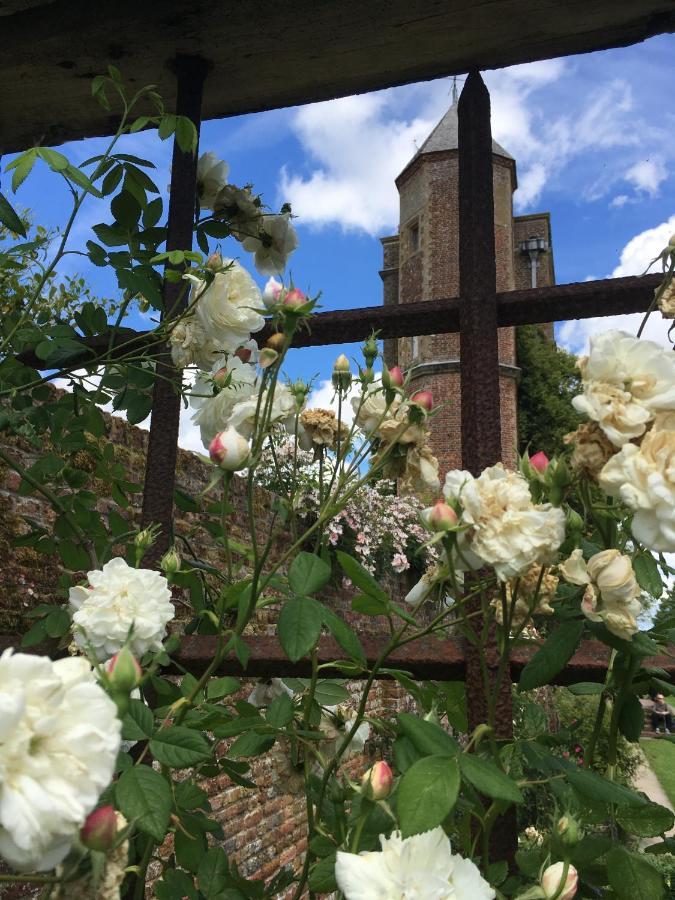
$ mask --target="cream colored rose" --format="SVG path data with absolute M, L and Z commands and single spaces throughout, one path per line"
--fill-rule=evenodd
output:
M 452 505 L 458 503 L 462 509 L 461 522 L 471 527 L 465 536 L 463 547 L 486 565 L 492 566 L 500 580 L 505 581 L 523 574 L 535 563 L 544 564 L 551 562 L 564 538 L 565 517 L 563 511 L 548 504 L 533 505 L 528 483 L 519 473 L 507 472 L 500 463 L 484 470 L 477 479 L 468 472 L 458 470 L 447 473 L 444 491 L 445 499 Z M 457 564 L 462 568 L 462 561 L 458 559 Z M 468 556 L 469 565 L 474 562 Z
M 356 423 L 368 437 L 372 437 L 386 420 L 394 417 L 402 402 L 399 396 L 395 396 L 391 404 L 387 404 L 385 394 L 381 384 L 369 384 L 365 396 L 352 397 L 351 401 Z
M 169 335 L 169 344 L 174 365 L 178 368 L 184 368 L 194 364 L 204 371 L 210 371 L 214 364 L 221 355 L 220 349 L 211 337 L 207 336 L 201 324 L 195 315 L 190 315 L 180 320 L 172 329 Z
M 401 482 L 400 489 L 402 494 L 422 494 L 437 493 L 440 488 L 439 471 L 439 463 L 428 445 L 410 445 L 407 451 L 405 459 L 405 468 Z
M 228 428 L 235 405 L 252 397 L 257 398 L 256 387 L 256 373 L 254 367 L 233 356 L 227 362 L 226 367 L 230 377 L 230 384 L 214 393 L 214 383 L 212 377 L 200 376 L 195 383 L 189 402 L 196 410 L 192 420 L 200 429 L 202 442 L 207 450 L 215 435 Z M 216 363 L 215 370 L 220 364 Z
M 576 471 L 583 473 L 596 480 L 601 470 L 609 459 L 616 453 L 616 448 L 609 440 L 596 422 L 592 421 L 583 423 L 573 432 L 566 435 L 563 440 L 567 444 L 573 444 L 571 464 Z
M 236 429 L 246 438 L 250 439 L 256 427 L 256 419 L 262 415 L 267 403 L 267 388 L 259 405 L 258 402 L 258 393 L 254 393 L 249 397 L 238 402 L 233 406 L 229 419 L 229 424 Z M 277 383 L 269 413 L 269 424 L 279 424 L 285 427 L 289 433 L 293 432 L 297 413 L 296 400 L 287 385 Z
M 574 398 L 573 404 L 576 409 L 598 423 L 613 445 L 620 447 L 644 433 L 648 424 L 657 412 L 675 409 L 675 358 L 655 342 L 638 339 L 624 332 L 612 330 L 591 338 L 590 354 L 579 361 L 585 393 Z
M 675 318 L 675 279 L 671 279 L 662 294 L 658 301 L 658 306 L 663 316 L 670 319 Z
M 289 213 L 277 215 L 265 215 L 260 218 L 259 227 L 261 232 L 256 236 L 245 236 L 242 241 L 244 249 L 254 254 L 254 264 L 260 274 L 275 275 L 282 273 L 286 267 L 289 255 L 298 247 L 298 238 Z
M 582 612 L 591 621 L 604 622 L 609 631 L 628 641 L 638 630 L 636 618 L 642 608 L 639 599 L 640 589 L 634 574 L 630 557 L 622 554 L 616 549 L 605 550 L 593 555 L 586 564 L 580 549 L 575 549 L 567 560 L 559 566 L 560 573 L 565 580 L 572 584 L 586 587 L 581 605 Z
M 551 605 L 555 599 L 559 580 L 557 576 L 545 570 L 542 575 L 542 566 L 534 565 L 520 578 L 509 581 L 506 588 L 507 611 L 509 615 L 512 628 L 519 628 L 530 618 L 535 615 L 551 615 L 555 612 Z M 499 623 L 503 624 L 504 607 L 501 596 L 494 598 L 491 604 L 495 611 L 495 618 Z M 512 613 L 510 610 L 515 595 L 515 602 Z
M 309 450 L 314 446 L 325 446 L 331 449 L 335 447 L 337 442 L 338 426 L 337 417 L 333 411 L 319 408 L 302 411 L 300 418 L 301 431 L 298 442 L 302 449 Z M 342 449 L 350 431 L 342 421 L 339 428 Z
M 197 192 L 200 208 L 205 209 L 213 209 L 216 197 L 226 183 L 229 172 L 229 165 L 224 161 L 220 161 L 214 152 L 206 152 L 199 157 L 197 169 Z
M 631 528 L 636 539 L 652 550 L 659 552 L 671 552 L 675 550 L 675 430 L 663 430 L 657 427 L 646 434 L 639 447 L 632 444 L 625 445 L 605 466 L 599 476 L 600 486 L 611 496 L 620 498 L 634 513 Z

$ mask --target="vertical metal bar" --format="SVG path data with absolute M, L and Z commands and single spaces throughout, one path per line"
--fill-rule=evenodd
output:
M 478 71 L 472 71 L 467 78 L 458 105 L 459 190 L 460 354 L 461 398 L 461 435 L 463 467 L 477 477 L 485 467 L 496 464 L 501 457 L 500 389 L 498 342 L 492 148 L 489 93 Z M 497 738 L 509 738 L 513 735 L 512 688 L 510 670 L 502 679 L 498 676 L 499 652 L 493 623 L 486 644 L 481 650 L 469 641 L 465 641 L 467 709 L 470 731 L 488 720 L 488 693 L 498 693 L 494 722 Z M 494 831 L 490 849 L 493 860 L 513 860 L 518 846 L 515 813 L 501 819 Z M 489 598 L 484 597 L 468 602 L 466 612 L 486 612 Z M 483 617 L 479 616 L 472 626 L 479 634 L 483 627 Z
M 161 534 L 145 561 L 154 562 L 165 552 L 172 538 L 173 502 L 181 401 L 180 394 L 180 373 L 172 364 L 170 352 L 166 348 L 157 356 L 151 420 L 146 461 L 142 514 L 143 527 L 154 523 L 161 525 Z M 174 138 L 168 218 L 167 250 L 191 250 L 195 216 L 197 165 L 198 153 L 183 152 Z M 175 62 L 177 82 L 176 114 L 189 117 L 195 125 L 199 136 L 203 85 L 208 66 L 203 59 L 196 57 L 178 57 Z M 187 306 L 185 283 L 164 281 L 162 318 L 175 315 Z

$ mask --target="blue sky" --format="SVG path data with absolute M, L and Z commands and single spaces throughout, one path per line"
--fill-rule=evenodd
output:
M 627 48 L 513 67 L 484 75 L 492 96 L 493 135 L 517 160 L 519 187 L 515 200 L 517 214 L 551 211 L 558 283 L 618 275 L 639 274 L 675 230 L 675 118 L 669 96 L 675 56 L 675 37 L 670 34 Z M 287 200 L 292 203 L 301 245 L 291 258 L 290 269 L 297 285 L 313 293 L 321 289 L 323 310 L 380 304 L 381 236 L 395 232 L 399 218 L 394 179 L 450 104 L 450 79 L 441 79 L 334 101 L 204 123 L 200 150 L 211 150 L 230 164 L 230 181 L 241 184 L 251 181 L 272 208 Z M 51 173 L 37 169 L 15 197 L 17 205 L 33 209 L 37 221 L 50 226 L 63 221 L 68 196 Z M 286 366 L 291 376 L 328 378 L 333 358 L 343 349 L 353 354 L 355 347 L 293 351 Z M 171 147 L 148 132 L 125 139 L 124 149 L 156 161 L 158 186 L 168 186 Z M 579 323 L 563 323 L 557 327 L 558 340 L 576 353 L 584 348 L 588 335 L 606 326 L 593 319 Z M 86 208 L 73 238 L 83 245 L 93 224 L 106 220 L 106 208 L 92 202 Z M 90 139 L 60 148 L 76 163 L 97 152 L 103 141 Z M 101 295 L 114 288 L 101 280 L 100 270 L 80 270 Z M 664 340 L 666 329 L 655 321 L 649 335 Z M 239 244 L 225 241 L 224 253 L 239 254 Z M 633 317 L 620 317 L 619 325 L 633 330 Z M 77 272 L 81 256 L 68 264 Z M 240 261 L 251 267 L 246 253 Z M 146 326 L 139 318 L 131 324 Z

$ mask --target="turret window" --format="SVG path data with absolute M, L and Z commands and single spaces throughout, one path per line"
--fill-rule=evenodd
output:
M 411 254 L 420 250 L 420 235 L 419 222 L 417 220 L 408 227 L 408 241 L 409 251 Z

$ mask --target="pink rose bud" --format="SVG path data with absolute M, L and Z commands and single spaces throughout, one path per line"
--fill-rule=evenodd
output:
M 549 459 L 543 451 L 539 451 L 530 458 L 529 462 L 533 469 L 541 474 L 545 471 L 549 464 Z
M 116 691 L 128 694 L 139 685 L 143 673 L 140 665 L 129 648 L 125 646 L 110 659 L 105 667 L 111 687 Z
M 442 500 L 438 500 L 431 509 L 428 519 L 431 529 L 438 532 L 449 530 L 458 523 L 458 517 L 454 509 Z
M 271 349 L 277 351 L 278 353 L 282 351 L 284 347 L 286 339 L 284 333 L 278 332 L 269 337 L 266 342 L 266 346 Z
M 248 363 L 250 361 L 252 354 L 251 348 L 247 347 L 240 347 L 234 352 L 234 356 L 244 363 Z
M 209 256 L 206 263 L 206 268 L 207 268 L 213 271 L 219 271 L 223 266 L 223 260 L 222 256 L 219 252 L 215 252 Z
M 404 376 L 400 367 L 396 366 L 389 369 L 384 369 L 382 375 L 382 381 L 385 388 L 401 388 L 404 383 Z
M 283 305 L 291 309 L 296 309 L 305 305 L 309 301 L 305 293 L 296 288 L 291 288 L 286 294 L 283 300 Z
M 571 865 L 569 865 L 564 883 L 562 885 L 562 881 L 564 870 L 564 863 L 559 861 L 547 868 L 544 872 L 541 879 L 541 887 L 544 892 L 546 900 L 572 900 L 577 891 L 578 883 L 578 875 L 576 869 Z
M 433 398 L 430 391 L 425 390 L 418 392 L 411 397 L 411 402 L 417 405 L 428 412 L 432 410 L 433 406 Z
M 386 761 L 379 761 L 363 774 L 361 785 L 361 790 L 364 795 L 370 799 L 375 800 L 382 800 L 390 795 L 393 783 L 393 773 L 390 767 Z
M 245 438 L 231 426 L 215 435 L 209 446 L 209 455 L 214 464 L 227 471 L 235 471 L 244 467 L 247 463 L 250 451 L 249 445 Z
M 268 308 L 277 304 L 280 300 L 281 294 L 283 290 L 283 285 L 277 281 L 274 277 L 270 277 L 265 286 L 262 295 L 263 302 Z
M 221 367 L 213 376 L 213 380 L 216 386 L 222 389 L 226 384 L 229 374 L 227 368 Z
M 266 347 L 261 350 L 259 354 L 259 360 L 258 360 L 260 367 L 264 369 L 274 364 L 279 357 L 279 355 L 276 350 Z
M 80 831 L 80 837 L 82 844 L 89 849 L 102 852 L 110 850 L 114 844 L 117 832 L 117 823 L 115 811 L 112 805 L 107 805 L 94 810 L 86 819 Z

